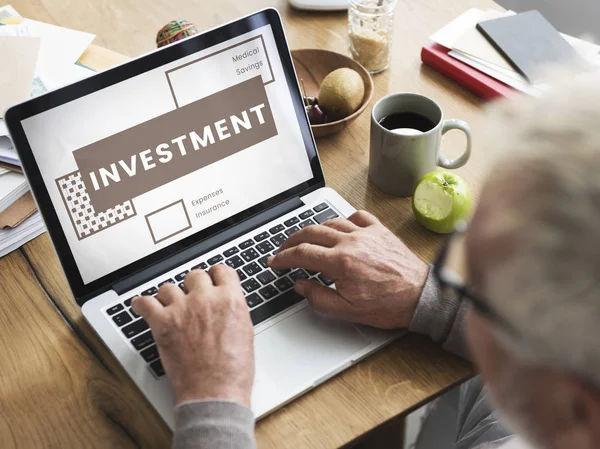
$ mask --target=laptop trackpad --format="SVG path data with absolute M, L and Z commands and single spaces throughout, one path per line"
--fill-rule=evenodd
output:
M 257 366 L 280 388 L 285 390 L 315 381 L 330 372 L 339 364 L 358 351 L 366 347 L 371 342 L 350 323 L 329 318 L 317 313 L 311 307 L 306 307 L 297 313 L 262 332 L 255 337 L 255 347 Z

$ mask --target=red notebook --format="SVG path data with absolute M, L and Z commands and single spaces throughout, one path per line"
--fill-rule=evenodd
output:
M 455 81 L 477 95 L 487 100 L 514 95 L 515 90 L 501 82 L 473 68 L 466 64 L 451 57 L 448 53 L 450 50 L 438 44 L 433 44 L 422 48 L 421 57 L 422 62 Z

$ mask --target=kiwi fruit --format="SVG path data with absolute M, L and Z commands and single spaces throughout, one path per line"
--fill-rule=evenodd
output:
M 362 102 L 364 95 L 364 83 L 359 73 L 349 68 L 340 68 L 329 73 L 324 79 L 321 84 L 318 96 L 319 104 L 328 117 L 330 121 L 340 120 L 350 115 L 357 110 Z

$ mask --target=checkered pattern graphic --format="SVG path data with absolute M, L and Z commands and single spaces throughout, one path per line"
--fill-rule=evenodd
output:
M 86 238 L 127 219 L 136 215 L 136 212 L 131 201 L 127 201 L 103 212 L 97 213 L 92 205 L 84 183 L 79 172 L 74 172 L 56 180 L 58 186 L 71 219 L 74 228 L 79 240 Z

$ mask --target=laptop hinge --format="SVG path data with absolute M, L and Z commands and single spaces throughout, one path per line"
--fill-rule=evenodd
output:
M 178 253 L 130 276 L 121 280 L 113 285 L 113 290 L 119 295 L 159 276 L 164 273 L 220 246 L 253 230 L 254 229 L 263 225 L 304 205 L 299 196 L 289 199 L 271 208 L 245 220 Z

